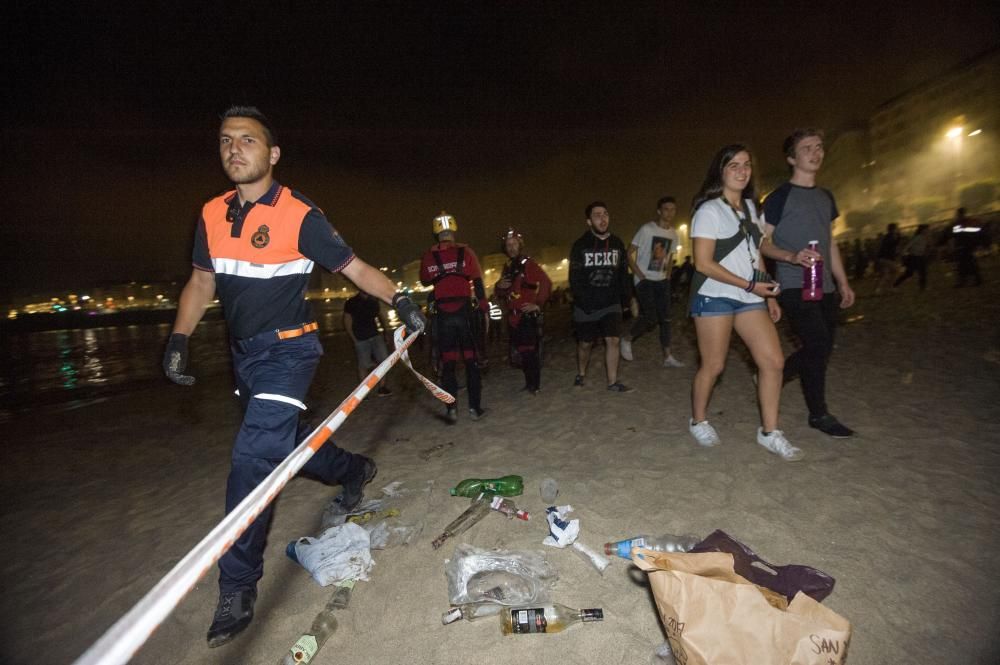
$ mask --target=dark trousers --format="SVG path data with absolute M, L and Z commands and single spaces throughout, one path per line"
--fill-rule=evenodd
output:
M 537 314 L 533 316 L 521 314 L 519 318 L 517 325 L 510 328 L 510 338 L 511 344 L 518 353 L 522 370 L 525 378 L 525 386 L 528 390 L 537 391 L 540 387 L 540 379 L 541 365 L 539 351 L 539 318 Z
M 918 276 L 919 287 L 921 291 L 925 290 L 927 281 L 927 258 L 922 256 L 909 256 L 904 258 L 905 272 L 898 277 L 892 286 L 897 287 L 903 282 L 916 273 Z
M 811 418 L 826 415 L 825 383 L 828 361 L 833 348 L 840 299 L 837 293 L 828 293 L 819 301 L 802 301 L 802 289 L 786 289 L 779 294 L 778 299 L 786 317 L 801 346 L 785 360 L 784 375 L 785 383 L 798 375 L 801 380 L 802 389 Z
M 435 326 L 437 330 L 437 343 L 442 363 L 441 376 L 442 388 L 457 397 L 458 383 L 456 374 L 458 358 L 462 358 L 465 366 L 466 380 L 470 409 L 481 409 L 481 373 L 477 362 L 478 352 L 472 328 L 471 318 L 473 314 L 469 308 L 464 307 L 456 312 L 439 311 L 436 315 Z
M 231 347 L 237 384 L 244 417 L 234 445 L 226 492 L 226 514 L 230 512 L 311 432 L 311 428 L 298 422 L 307 391 L 323 351 L 316 333 L 278 342 L 273 332 L 248 340 L 234 341 Z M 219 586 L 221 592 L 254 589 L 263 572 L 263 553 L 273 508 L 272 502 L 255 520 L 219 560 Z M 336 484 L 350 472 L 357 472 L 362 460 L 327 441 L 304 466 L 301 473 L 329 484 Z
M 641 280 L 636 287 L 636 294 L 640 312 L 639 316 L 633 323 L 630 333 L 633 341 L 637 339 L 659 325 L 659 332 L 660 344 L 663 349 L 669 348 L 671 343 L 670 320 L 670 281 L 665 279 L 659 281 Z
M 962 248 L 958 250 L 956 254 L 957 264 L 957 286 L 965 286 L 967 279 L 971 278 L 976 286 L 981 285 L 982 281 L 976 257 L 973 249 Z

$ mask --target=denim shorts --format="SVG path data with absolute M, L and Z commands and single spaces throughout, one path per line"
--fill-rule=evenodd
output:
M 714 297 L 699 295 L 695 295 L 691 301 L 689 314 L 693 317 L 732 316 L 742 313 L 757 310 L 767 310 L 765 301 L 750 303 L 724 297 Z

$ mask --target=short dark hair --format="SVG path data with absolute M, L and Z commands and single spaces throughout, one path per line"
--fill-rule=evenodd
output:
M 676 205 L 676 201 L 675 197 L 671 196 L 662 196 L 657 202 L 657 210 L 659 210 L 663 205 L 668 203 L 672 203 Z
M 784 140 L 782 148 L 785 156 L 794 158 L 796 149 L 799 142 L 808 137 L 819 137 L 822 141 L 824 134 L 822 130 L 814 128 L 798 128 Z
M 232 118 L 247 118 L 254 119 L 262 125 L 267 143 L 269 148 L 277 145 L 276 133 L 272 125 L 265 115 L 255 106 L 234 105 L 225 110 L 221 116 L 221 120 Z
M 607 211 L 607 205 L 602 201 L 594 201 L 586 206 L 585 213 L 585 219 L 589 220 L 592 212 L 594 208 L 599 207 L 604 207 Z

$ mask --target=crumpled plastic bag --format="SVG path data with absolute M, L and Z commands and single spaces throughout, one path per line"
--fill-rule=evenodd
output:
M 448 583 L 449 601 L 455 605 L 479 602 L 491 602 L 503 605 L 522 605 L 547 600 L 549 590 L 558 578 L 558 574 L 546 559 L 544 553 L 531 551 L 485 550 L 464 543 L 457 546 L 451 559 L 447 562 L 445 572 Z
M 368 531 L 359 525 L 349 522 L 327 529 L 318 538 L 306 537 L 300 538 L 289 547 L 288 554 L 308 571 L 320 585 L 326 586 L 347 580 L 368 580 L 367 574 L 374 565 L 370 551 L 370 537 Z

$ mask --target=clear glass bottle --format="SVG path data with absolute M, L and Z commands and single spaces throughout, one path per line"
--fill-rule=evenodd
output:
M 462 619 L 469 621 L 473 621 L 480 618 L 488 616 L 495 616 L 503 610 L 507 609 L 505 606 L 489 602 L 476 602 L 472 603 L 467 603 L 452 607 L 442 615 L 442 624 L 447 625 Z
M 604 617 L 602 608 L 576 609 L 554 603 L 540 606 L 506 608 L 500 613 L 501 623 L 502 635 L 537 633 L 554 633 L 563 631 L 574 623 L 602 621 Z
M 293 646 L 284 655 L 278 665 L 304 665 L 312 662 L 316 654 L 335 631 L 337 627 L 337 622 L 334 613 L 336 608 L 345 606 L 342 597 L 335 595 L 321 612 L 317 614 L 309 631 L 298 638 Z

